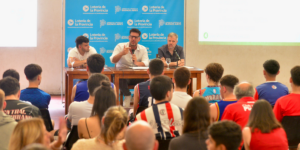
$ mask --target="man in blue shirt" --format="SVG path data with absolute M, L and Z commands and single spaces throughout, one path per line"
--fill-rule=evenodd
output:
M 28 101 L 33 105 L 39 108 L 40 109 L 44 108 L 48 108 L 49 102 L 50 104 L 51 97 L 49 94 L 38 88 L 41 82 L 42 78 L 42 69 L 39 65 L 35 64 L 30 64 L 25 67 L 24 72 L 28 81 L 29 81 L 29 85 L 27 88 L 22 90 L 20 96 L 20 100 L 24 101 Z

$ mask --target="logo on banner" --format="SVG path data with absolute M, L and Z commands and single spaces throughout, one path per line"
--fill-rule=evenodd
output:
M 146 12 L 148 11 L 148 6 L 144 5 L 142 8 L 143 11 Z
M 66 50 L 69 52 L 72 48 L 73 47 L 70 47 Z
M 83 11 L 86 12 L 89 10 L 89 6 L 88 5 L 84 5 L 83 7 Z
M 142 36 L 143 39 L 147 39 L 148 38 L 148 34 L 147 33 L 143 33 Z
M 86 37 L 89 38 L 89 34 L 85 33 L 82 35 Z
M 101 47 L 100 50 L 100 54 L 109 53 L 113 53 L 113 50 L 107 50 L 103 47 Z
M 123 25 L 123 22 L 107 22 L 103 19 L 101 20 L 100 21 L 100 28 L 103 26 L 107 25 L 108 26 L 114 26 L 119 25 Z
M 108 36 L 107 38 L 106 34 L 102 33 L 85 33 L 82 35 L 88 38 L 89 38 L 89 42 L 108 42 Z
M 116 33 L 115 36 L 115 42 L 120 39 L 128 39 L 128 36 L 122 36 L 118 33 Z
M 138 8 L 122 8 L 119 6 L 115 6 L 115 14 L 118 12 L 122 11 L 123 12 L 137 12 L 138 10 Z
M 148 6 L 144 5 L 142 8 L 142 10 L 145 12 L 142 14 L 167 14 L 167 8 L 166 10 L 164 6 Z
M 127 22 L 128 26 L 129 24 L 128 28 L 152 28 L 152 24 L 149 19 L 135 20 L 129 19 Z
M 74 24 L 74 21 L 71 19 L 68 20 L 68 25 L 71 26 Z
M 166 42 L 167 40 L 167 35 L 166 35 L 163 33 L 143 33 L 142 36 L 142 42 Z
M 149 55 L 151 55 L 152 51 L 149 50 L 149 47 L 146 47 L 148 54 Z
M 164 25 L 174 26 L 181 25 L 181 22 L 166 22 L 162 19 L 160 20 L 159 21 L 159 28 Z

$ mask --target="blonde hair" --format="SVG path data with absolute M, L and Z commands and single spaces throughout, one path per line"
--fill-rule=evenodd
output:
M 4 101 L 5 97 L 5 94 L 1 88 L 0 91 L 0 112 L 3 108 Z
M 11 136 L 9 144 L 9 150 L 20 150 L 26 146 L 31 144 L 34 143 L 38 143 L 43 144 L 44 135 L 43 130 L 44 124 L 42 119 L 38 118 L 29 118 L 31 119 L 27 119 L 19 121 L 14 130 Z
M 117 136 L 127 124 L 127 121 L 128 119 L 126 110 L 123 107 L 119 106 L 112 106 L 106 111 L 104 117 L 104 121 L 101 126 L 101 132 L 100 136 L 104 139 L 104 141 L 107 145 L 111 145 L 113 143 Z

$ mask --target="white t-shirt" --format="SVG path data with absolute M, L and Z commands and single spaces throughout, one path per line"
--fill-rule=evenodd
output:
M 139 62 L 142 62 L 146 65 L 144 66 L 148 66 L 149 62 L 148 54 L 147 49 L 143 46 L 138 44 L 137 47 L 136 51 L 133 53 L 136 55 L 138 63 Z M 129 52 L 126 55 L 122 56 L 120 60 L 116 63 L 116 67 L 129 67 L 136 66 L 133 63 L 132 59 L 132 55 L 129 50 Z M 113 52 L 111 57 L 110 58 L 110 59 L 113 64 L 112 60 L 114 56 L 118 54 L 122 51 L 123 51 L 125 44 L 125 47 L 129 47 L 129 42 L 125 43 L 119 43 L 115 48 Z
M 173 93 L 173 97 L 172 98 L 171 103 L 177 105 L 177 106 L 183 108 L 184 110 L 186 106 L 190 99 L 191 101 L 192 97 L 185 92 L 174 91 Z
M 91 104 L 87 101 L 82 101 L 80 102 L 72 102 L 69 107 L 68 119 L 72 120 L 71 121 L 71 125 L 73 126 L 74 125 L 78 125 L 78 121 L 82 118 L 86 118 L 91 116 L 91 112 L 92 110 L 93 104 Z
M 97 52 L 94 47 L 90 46 L 89 48 L 89 52 L 85 52 L 84 55 L 81 55 L 76 47 L 75 47 L 70 50 L 68 54 L 68 58 L 70 57 L 74 57 L 79 59 L 80 61 L 85 60 L 91 55 L 94 54 L 98 53 Z

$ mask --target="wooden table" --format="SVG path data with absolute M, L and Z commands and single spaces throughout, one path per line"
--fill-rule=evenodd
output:
M 73 79 L 88 79 L 88 75 L 86 69 L 84 68 L 76 68 L 73 70 L 69 68 L 64 68 L 65 76 L 65 114 L 69 113 L 68 112 L 68 109 L 71 102 L 71 97 L 73 85 Z M 106 75 L 110 80 L 111 81 L 112 81 L 111 77 L 113 73 L 110 69 L 107 68 L 106 67 L 102 73 Z
M 142 78 L 140 79 L 145 79 L 149 78 L 149 76 L 146 69 L 142 70 L 134 70 L 129 68 L 125 68 L 109 67 L 109 69 L 113 72 L 114 76 L 114 83 L 116 87 L 117 91 L 117 99 L 119 99 L 119 80 L 122 79 L 137 79 Z M 201 87 L 201 73 L 205 72 L 201 69 L 195 68 L 190 68 L 191 75 L 191 79 L 196 78 L 197 80 L 196 89 L 200 89 Z M 173 78 L 173 74 L 175 70 L 175 68 L 171 68 L 169 69 L 165 68 L 164 71 L 164 75 L 169 76 L 167 77 Z M 188 94 L 193 95 L 193 89 L 192 91 L 193 86 L 193 82 L 191 82 L 190 87 L 188 91 Z M 123 104 L 123 101 L 120 101 L 121 105 Z M 117 104 L 119 104 L 119 101 L 117 101 Z

